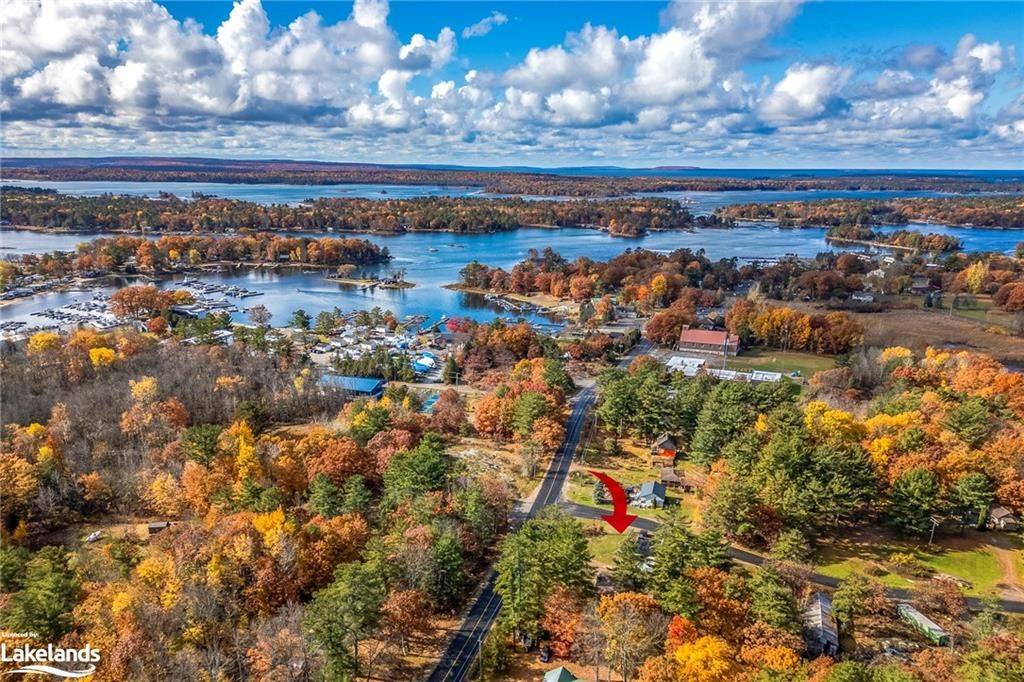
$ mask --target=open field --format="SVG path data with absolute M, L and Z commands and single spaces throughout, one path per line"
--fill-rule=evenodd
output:
M 881 347 L 900 345 L 920 353 L 927 347 L 958 349 L 989 354 L 1004 364 L 1013 365 L 1024 365 L 1024 337 L 990 331 L 989 328 L 1000 323 L 986 320 L 982 321 L 958 314 L 950 315 L 948 310 L 920 309 L 900 309 L 877 313 L 851 313 L 865 328 L 865 345 Z M 821 312 L 821 306 L 793 301 L 787 302 L 788 306 L 808 312 Z M 981 311 L 975 311 L 973 317 L 978 318 Z
M 868 345 L 881 346 L 902 345 L 918 352 L 929 346 L 943 348 L 961 349 L 989 354 L 1005 364 L 1024 364 L 1024 338 L 987 331 L 990 325 L 956 315 L 952 316 L 935 311 L 917 310 L 896 310 L 882 313 L 856 315 L 865 326 L 865 340 Z
M 788 375 L 796 370 L 804 380 L 811 377 L 814 373 L 834 368 L 837 362 L 833 356 L 813 354 L 814 353 L 780 351 L 758 348 L 745 350 L 738 356 L 728 359 L 726 363 L 728 369 L 741 370 L 745 371 L 758 370 L 781 372 Z
M 1005 535 L 965 531 L 963 536 L 939 536 L 930 547 L 925 540 L 917 542 L 890 537 L 880 532 L 867 533 L 828 542 L 819 549 L 816 570 L 822 574 L 838 578 L 845 578 L 856 572 L 862 572 L 875 577 L 888 586 L 906 588 L 936 575 L 948 575 L 970 583 L 966 593 L 973 596 L 996 594 L 1014 598 L 1021 594 L 1019 567 L 1021 543 L 1018 539 Z M 894 566 L 889 560 L 895 554 L 908 554 L 915 558 L 924 571 L 920 576 Z
M 601 535 L 588 535 L 588 545 L 593 557 L 593 563 L 599 566 L 610 567 L 613 563 L 614 556 L 624 538 L 628 537 L 630 530 L 622 534 L 617 533 L 603 522 L 585 522 L 587 529 L 594 528 L 601 531 Z
M 966 301 L 964 296 L 958 301 L 957 306 L 950 311 L 948 306 L 952 301 L 952 295 L 946 295 L 944 302 L 944 306 L 941 310 L 924 308 L 923 298 L 919 296 L 900 296 L 901 302 L 924 311 L 955 317 L 959 317 L 986 325 L 986 327 L 997 326 L 1001 327 L 1011 334 L 1020 326 L 1019 314 L 1005 312 L 995 305 L 990 295 L 980 295 L 972 297 Z
M 514 444 L 499 445 L 491 441 L 477 438 L 464 438 L 448 452 L 454 457 L 465 463 L 469 471 L 499 478 L 511 484 L 520 496 L 526 496 L 538 481 L 537 477 L 530 479 L 523 475 Z M 537 472 L 544 472 L 550 460 L 544 459 L 538 465 Z

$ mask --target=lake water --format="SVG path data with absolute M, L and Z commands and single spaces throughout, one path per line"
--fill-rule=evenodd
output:
M 807 169 L 777 168 L 767 169 L 745 168 L 630 168 L 611 166 L 591 166 L 548 168 L 541 168 L 517 166 L 507 166 L 491 169 L 524 172 L 536 172 L 571 176 L 592 175 L 619 177 L 640 176 L 679 177 L 683 178 L 784 179 L 849 177 L 878 176 L 975 178 L 991 182 L 1024 182 L 1024 169 L 985 169 L 981 170 L 961 169 Z M 461 169 L 466 167 L 452 166 L 435 166 L 441 168 Z
M 442 315 L 466 316 L 483 321 L 509 314 L 480 297 L 444 289 L 443 285 L 458 281 L 459 270 L 474 259 L 508 269 L 526 256 L 529 250 L 551 247 L 570 260 L 582 255 L 597 260 L 606 260 L 634 247 L 666 252 L 679 248 L 703 249 L 711 259 L 785 256 L 789 253 L 808 258 L 832 248 L 825 242 L 825 229 L 782 229 L 771 226 L 746 225 L 730 229 L 705 229 L 694 232 L 659 232 L 635 239 L 612 237 L 601 231 L 586 229 L 528 229 L 480 235 L 459 235 L 447 233 L 409 233 L 395 236 L 361 235 L 373 242 L 388 247 L 394 258 L 390 264 L 363 268 L 360 275 L 381 275 L 398 268 L 406 269 L 407 279 L 418 286 L 401 290 L 379 289 L 368 291 L 325 281 L 321 273 L 303 274 L 293 270 L 288 275 L 261 269 L 205 274 L 201 279 L 226 282 L 265 292 L 262 296 L 240 300 L 239 307 L 263 304 L 273 313 L 275 323 L 283 323 L 295 309 L 302 308 L 311 314 L 336 307 L 346 311 L 380 306 L 399 315 L 422 314 L 435 321 Z M 1 254 L 13 254 L 74 249 L 78 242 L 101 235 L 48 234 L 22 230 L 0 230 Z M 970 250 L 1012 251 L 1024 235 L 1015 231 L 952 228 L 947 226 L 923 225 L 917 229 L 959 236 Z M 45 294 L 0 308 L 0 320 L 23 320 L 37 325 L 43 321 L 29 313 L 62 305 L 92 295 L 81 292 Z
M 416 287 L 410 289 L 365 291 L 324 281 L 322 274 L 285 274 L 259 269 L 204 275 L 204 279 L 226 281 L 265 293 L 238 303 L 240 307 L 261 303 L 273 312 L 275 322 L 282 323 L 298 307 L 312 313 L 337 307 L 345 311 L 381 306 L 401 315 L 419 314 L 435 320 L 443 314 L 486 320 L 508 314 L 480 297 L 443 289 L 443 285 L 457 281 L 459 270 L 472 259 L 507 269 L 524 258 L 529 250 L 551 247 L 570 260 L 582 256 L 604 261 L 632 247 L 667 252 L 678 248 L 703 249 L 710 258 L 779 257 L 790 253 L 807 258 L 832 248 L 824 241 L 825 229 L 784 229 L 761 225 L 747 225 L 729 229 L 704 229 L 693 232 L 662 232 L 634 239 L 615 237 L 593 229 L 529 229 L 481 235 L 460 235 L 445 233 L 413 233 L 393 236 L 361 235 L 389 248 L 395 259 L 389 265 L 366 268 L 360 274 L 377 275 L 402 267 Z M 46 187 L 77 195 L 126 194 L 157 196 L 162 190 L 188 199 L 194 192 L 263 203 L 295 203 L 314 197 L 403 198 L 421 196 L 486 196 L 480 188 L 458 187 L 348 184 L 337 185 L 105 182 L 58 182 L 4 180 L 6 184 Z M 931 192 L 782 191 L 738 191 L 734 192 L 674 192 L 655 195 L 683 200 L 696 213 L 709 213 L 724 204 L 826 198 L 891 198 L 899 196 L 938 196 Z M 74 249 L 78 243 L 104 234 L 75 235 L 0 229 L 0 256 Z M 912 229 L 956 235 L 968 250 L 1011 252 L 1024 237 L 1020 232 L 977 228 L 961 229 L 940 225 L 917 225 Z M 42 320 L 29 314 L 45 308 L 56 307 L 91 295 L 82 292 L 46 294 L 0 308 L 0 320 L 24 320 L 38 325 Z
M 428 196 L 479 197 L 503 196 L 484 192 L 481 187 L 447 187 L 432 185 L 339 184 L 331 185 L 243 184 L 188 182 L 68 181 L 3 180 L 3 184 L 27 187 L 40 187 L 78 196 L 98 196 L 104 194 L 120 194 L 155 197 L 164 192 L 186 199 L 197 193 L 264 204 L 296 204 L 312 198 L 363 198 L 376 199 L 424 197 Z M 680 200 L 696 215 L 708 215 L 718 208 L 729 204 L 799 200 L 821 200 L 833 198 L 872 199 L 889 199 L 903 197 L 930 197 L 947 196 L 941 193 L 924 191 L 863 191 L 841 190 L 777 191 L 742 190 L 723 192 L 677 192 L 641 193 L 637 195 Z M 576 197 L 529 196 L 521 197 L 528 200 L 568 200 Z
M 261 204 L 296 204 L 309 198 L 367 198 L 371 199 L 408 198 L 430 196 L 467 196 L 483 194 L 481 187 L 447 187 L 428 185 L 348 184 L 322 185 L 258 184 L 240 184 L 193 182 L 75 181 L 52 181 L 4 179 L 1 184 L 23 187 L 39 187 L 77 196 L 98 196 L 104 194 L 110 194 L 157 197 L 162 191 L 188 200 L 195 193 L 248 201 Z

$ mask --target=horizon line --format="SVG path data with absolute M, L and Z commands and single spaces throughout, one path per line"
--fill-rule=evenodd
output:
M 712 166 L 664 163 L 655 165 L 632 166 L 616 164 L 573 164 L 551 165 L 512 164 L 502 165 L 459 163 L 441 163 L 424 161 L 408 162 L 395 162 L 310 159 L 268 156 L 219 156 L 199 154 L 114 154 L 47 156 L 11 156 L 0 154 L 0 162 L 64 161 L 77 160 L 119 160 L 148 159 L 224 161 L 278 163 L 301 163 L 331 165 L 375 166 L 398 168 L 426 167 L 439 170 L 458 169 L 485 171 L 491 170 L 550 171 L 580 169 L 610 169 L 626 171 L 733 171 L 737 170 L 758 171 L 806 171 L 931 172 L 936 171 L 1024 172 L 1024 165 L 1019 167 L 908 167 L 862 166 L 760 166 L 748 165 L 726 166 Z M 4 171 L 0 166 L 0 178 Z

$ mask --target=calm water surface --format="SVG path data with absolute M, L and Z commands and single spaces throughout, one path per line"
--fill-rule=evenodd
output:
M 398 315 L 421 314 L 435 320 L 443 314 L 486 320 L 509 314 L 478 296 L 448 290 L 442 286 L 459 280 L 459 270 L 472 260 L 508 268 L 524 258 L 531 249 L 541 250 L 550 246 L 570 260 L 582 255 L 598 260 L 606 260 L 630 248 L 644 248 L 666 252 L 679 248 L 705 249 L 711 258 L 797 254 L 810 257 L 827 248 L 823 230 L 784 230 L 760 227 L 745 227 L 732 230 L 707 230 L 699 233 L 663 232 L 636 239 L 617 238 L 592 229 L 529 229 L 481 235 L 458 235 L 446 233 L 412 233 L 394 236 L 360 235 L 389 249 L 394 259 L 388 265 L 364 267 L 359 274 L 378 275 L 400 268 L 407 270 L 407 279 L 418 286 L 400 290 L 379 289 L 364 290 L 325 281 L 321 273 L 302 273 L 292 269 L 286 274 L 264 269 L 246 269 L 202 275 L 203 280 L 224 281 L 265 292 L 263 296 L 244 299 L 238 307 L 263 304 L 273 313 L 275 321 L 282 322 L 298 307 L 312 314 L 337 307 L 345 311 L 379 306 L 390 309 Z M 103 235 L 46 234 L 23 230 L 1 230 L 0 235 L 0 254 L 37 253 L 56 249 L 71 250 L 83 240 Z M 92 294 L 64 292 L 41 295 L 0 308 L 0 320 L 16 319 L 38 323 L 42 320 L 29 314 L 45 308 L 57 307 Z
M 435 320 L 443 314 L 486 320 L 509 315 L 479 297 L 443 289 L 443 285 L 457 281 L 459 270 L 473 259 L 507 269 L 525 257 L 529 250 L 551 247 L 570 260 L 582 255 L 604 261 L 634 247 L 666 252 L 679 248 L 703 249 L 711 259 L 784 256 L 792 253 L 806 258 L 831 249 L 824 239 L 825 229 L 782 229 L 775 227 L 749 225 L 726 230 L 708 229 L 695 232 L 660 232 L 636 239 L 617 238 L 595 230 L 570 228 L 553 230 L 535 228 L 481 235 L 458 235 L 446 233 L 412 233 L 394 236 L 361 235 L 376 243 L 388 247 L 394 258 L 389 265 L 362 268 L 361 275 L 384 274 L 399 267 L 406 270 L 408 279 L 418 285 L 412 289 L 368 291 L 325 281 L 321 273 L 301 273 L 292 269 L 289 275 L 263 269 L 239 269 L 231 272 L 205 274 L 203 280 L 224 281 L 265 292 L 263 296 L 241 300 L 239 307 L 263 304 L 273 313 L 275 322 L 283 323 L 294 309 L 301 307 L 311 314 L 336 307 L 346 311 L 380 306 L 394 311 L 398 315 L 421 314 Z M 22 230 L 0 230 L 0 253 L 13 254 L 73 249 L 77 243 L 99 235 L 44 234 Z M 951 228 L 946 226 L 922 225 L 921 231 L 953 234 L 963 239 L 968 249 L 1010 251 L 1024 236 L 1014 231 Z M 92 295 L 82 292 L 45 294 L 0 308 L 0 320 L 16 319 L 39 323 L 42 319 L 28 315 L 41 309 L 56 307 Z
M 162 191 L 188 200 L 195 193 L 265 204 L 296 204 L 309 198 L 368 198 L 372 199 L 403 198 L 430 196 L 468 196 L 482 194 L 481 187 L 447 187 L 427 185 L 347 184 L 323 185 L 262 184 L 240 184 L 193 182 L 75 181 L 52 181 L 5 179 L 2 184 L 23 187 L 39 187 L 77 196 L 95 196 L 110 194 L 157 197 Z
M 469 196 L 490 197 L 503 196 L 485 193 L 481 187 L 447 187 L 432 185 L 339 184 L 333 185 L 249 184 L 185 182 L 47 181 L 4 180 L 3 184 L 51 189 L 64 193 L 82 196 L 96 196 L 109 193 L 156 197 L 163 191 L 188 200 L 195 193 L 249 201 L 262 204 L 296 204 L 311 198 L 362 198 L 379 199 L 436 196 L 465 197 Z M 887 199 L 903 197 L 928 197 L 947 196 L 941 193 L 922 191 L 862 191 L 840 190 L 778 191 L 743 190 L 724 192 L 677 192 L 641 193 L 637 195 L 676 199 L 684 203 L 696 215 L 708 215 L 717 208 L 730 204 L 798 200 L 821 200 L 833 198 L 870 199 Z M 568 200 L 576 197 L 524 196 L 528 200 Z
M 261 269 L 208 274 L 203 279 L 223 281 L 262 291 L 264 295 L 238 301 L 238 307 L 264 304 L 280 325 L 299 307 L 312 314 L 337 307 L 345 311 L 379 306 L 393 310 L 398 315 L 421 314 L 435 320 L 443 314 L 469 316 L 482 321 L 509 314 L 480 297 L 446 290 L 443 285 L 457 281 L 461 267 L 473 260 L 507 268 L 524 258 L 529 250 L 551 247 L 570 260 L 583 255 L 603 261 L 633 247 L 667 252 L 678 248 L 703 249 L 711 259 L 773 257 L 794 254 L 807 258 L 832 248 L 824 241 L 825 229 L 781 229 L 771 226 L 748 225 L 727 230 L 707 229 L 694 232 L 663 232 L 635 239 L 612 237 L 600 231 L 585 229 L 529 229 L 482 235 L 458 235 L 446 233 L 416 233 L 393 236 L 361 235 L 390 249 L 394 259 L 389 265 L 365 268 L 361 274 L 372 275 L 403 267 L 415 289 L 366 291 L 324 281 L 322 274 L 283 274 Z M 276 184 L 249 185 L 216 183 L 58 182 L 4 180 L 5 184 L 40 186 L 78 195 L 123 194 L 155 196 L 163 190 L 188 199 L 194 192 L 264 203 L 295 203 L 314 197 L 402 198 L 420 196 L 486 196 L 479 188 L 356 184 L 315 186 Z M 939 196 L 928 192 L 880 192 L 824 191 L 794 192 L 739 191 L 735 192 L 679 192 L 656 194 L 684 201 L 696 213 L 709 213 L 724 204 L 826 198 L 890 198 L 900 196 Z M 73 250 L 77 244 L 102 234 L 76 235 L 0 229 L 0 257 L 57 250 Z M 1011 252 L 1024 235 L 1012 230 L 961 229 L 940 225 L 917 225 L 912 229 L 956 235 L 968 250 Z M 26 301 L 0 307 L 0 320 L 16 319 L 38 324 L 43 320 L 29 314 L 91 296 L 90 292 L 43 294 Z

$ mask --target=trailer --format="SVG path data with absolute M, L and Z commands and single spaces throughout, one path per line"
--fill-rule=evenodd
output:
M 901 602 L 897 604 L 897 611 L 901 619 L 916 629 L 926 638 L 934 644 L 940 646 L 948 646 L 950 642 L 950 637 L 941 627 L 910 604 L 905 602 Z

